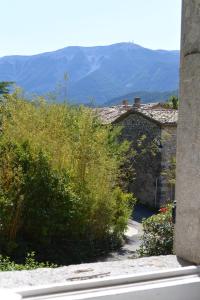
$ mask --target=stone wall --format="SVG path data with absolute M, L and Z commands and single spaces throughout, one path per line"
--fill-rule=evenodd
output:
M 180 101 L 178 129 L 177 158 L 177 171 L 176 192 L 177 208 L 175 234 L 175 249 L 178 256 L 195 263 L 198 265 L 200 264 L 200 0 L 183 0 L 182 19 L 181 59 Z
M 76 265 L 72 265 L 56 268 L 44 268 L 33 270 L 11 271 L 4 272 L 0 272 L 0 284 L 1 288 L 10 288 L 31 287 L 40 285 L 49 285 L 53 284 L 57 286 L 64 282 L 65 284 L 80 281 L 92 279 L 103 278 L 107 278 L 117 276 L 138 274 L 172 269 L 173 268 L 181 268 L 184 266 L 188 266 L 189 264 L 171 255 L 166 256 L 161 256 L 147 257 L 136 259 L 130 259 L 118 261 L 104 262 L 91 263 Z M 54 299 L 59 299 L 59 297 L 53 298 Z
M 134 156 L 130 159 L 129 163 L 134 169 L 130 175 L 129 173 L 129 181 L 128 188 L 129 192 L 133 192 L 137 199 L 142 203 L 152 207 L 158 206 L 159 200 L 157 204 L 156 202 L 159 198 L 160 193 L 159 186 L 159 178 L 161 170 L 161 155 L 160 151 L 161 131 L 160 125 L 144 117 L 136 112 L 134 112 L 118 123 L 123 126 L 122 139 L 129 140 L 132 144 L 132 148 L 137 150 L 138 155 Z M 141 148 L 138 144 L 138 140 L 145 136 L 147 137 L 141 142 Z M 129 169 L 130 166 L 125 166 Z
M 175 126 L 163 126 L 161 132 L 162 147 L 161 154 L 161 170 L 162 168 L 160 179 L 160 188 L 161 192 L 159 202 L 160 200 L 159 206 L 163 205 L 167 202 L 171 202 L 175 200 L 175 188 L 174 184 L 169 182 L 170 176 L 171 176 L 175 175 L 175 171 L 173 168 L 173 164 L 172 159 L 175 159 L 176 155 L 176 147 L 177 131 L 177 127 Z M 168 173 L 169 169 L 171 169 L 171 174 Z
M 147 118 L 136 112 L 134 112 L 116 124 L 123 126 L 122 135 L 122 140 L 129 140 L 132 144 L 132 149 L 136 150 L 138 154 L 130 159 L 127 165 L 125 165 L 125 170 L 129 172 L 125 177 L 128 182 L 128 191 L 133 193 L 140 202 L 149 206 L 158 208 L 169 202 L 174 201 L 174 185 L 169 183 L 167 171 L 171 166 L 171 159 L 176 157 L 176 126 L 161 125 Z M 141 147 L 138 146 L 138 142 L 143 136 L 147 137 L 141 141 Z

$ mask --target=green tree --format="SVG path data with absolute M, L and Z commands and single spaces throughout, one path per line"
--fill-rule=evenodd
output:
M 175 109 L 177 110 L 178 109 L 179 101 L 178 97 L 173 95 L 173 96 L 170 97 L 167 101 L 165 105 L 168 109 L 169 108 Z
M 0 95 L 3 94 L 8 94 L 10 90 L 11 84 L 12 86 L 14 82 L 10 82 L 5 81 L 1 82 L 0 83 Z
M 40 254 L 40 258 L 57 261 L 64 263 L 79 262 L 94 256 L 122 240 L 134 202 L 132 195 L 126 193 L 119 187 L 120 169 L 124 161 L 124 154 L 129 146 L 128 142 L 118 143 L 118 136 L 120 132 L 118 128 L 114 129 L 101 125 L 93 109 L 82 107 L 72 107 L 66 104 L 47 104 L 44 99 L 40 97 L 31 102 L 20 98 L 17 93 L 12 95 L 7 95 L 5 101 L 1 103 L 0 109 L 2 116 L 2 134 L 0 138 L 0 243 L 5 255 L 24 254 L 33 250 Z

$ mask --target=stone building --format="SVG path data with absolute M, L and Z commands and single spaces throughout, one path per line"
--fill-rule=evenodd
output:
M 122 105 L 110 107 L 98 108 L 98 114 L 103 124 L 110 124 L 122 126 L 122 131 L 121 138 L 130 141 L 133 149 L 135 149 L 137 154 L 132 156 L 129 161 L 129 164 L 134 168 L 124 167 L 129 170 L 128 183 L 128 190 L 134 193 L 137 198 L 140 202 L 149 206 L 158 208 L 170 201 L 174 200 L 174 185 L 169 183 L 167 174 L 171 167 L 171 159 L 175 157 L 176 153 L 176 134 L 178 113 L 177 110 L 165 108 L 162 104 L 158 103 L 148 104 L 141 104 L 140 99 L 136 98 L 134 105 L 129 105 L 125 100 Z

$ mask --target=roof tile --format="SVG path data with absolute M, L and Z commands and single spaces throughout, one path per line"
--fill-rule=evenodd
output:
M 133 106 L 129 105 L 121 105 L 109 107 L 97 108 L 96 110 L 99 117 L 103 124 L 110 124 L 117 121 L 119 118 L 123 117 L 124 114 L 135 113 L 139 112 L 141 114 L 161 124 L 172 125 L 176 125 L 178 120 L 178 112 L 177 110 L 165 108 L 161 106 L 159 106 L 159 103 L 152 103 L 148 104 L 141 105 L 141 107 L 139 108 L 134 108 Z

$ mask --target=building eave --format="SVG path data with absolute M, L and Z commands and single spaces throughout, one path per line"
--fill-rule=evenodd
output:
M 130 110 L 128 111 L 114 120 L 112 123 L 112 124 L 116 124 L 122 121 L 130 115 L 133 114 L 137 114 L 150 121 L 155 123 L 157 125 L 161 127 L 166 126 L 177 126 L 177 123 L 175 122 L 158 122 L 160 121 L 153 119 L 155 118 L 152 118 L 137 110 Z

